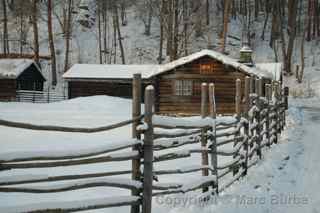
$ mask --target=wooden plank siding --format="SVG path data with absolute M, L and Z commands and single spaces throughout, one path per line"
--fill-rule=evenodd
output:
M 132 98 L 132 81 L 130 80 L 121 82 L 103 81 L 91 81 L 87 80 L 89 81 L 69 81 L 68 86 L 69 90 L 68 92 L 69 98 L 84 97 L 88 96 L 101 95 L 106 95 L 118 97 L 128 98 Z M 147 85 L 143 84 L 143 91 L 146 86 Z
M 16 98 L 16 80 L 12 79 L 1 79 L 0 82 L 0 101 L 14 101 Z
M 198 115 L 200 114 L 201 94 L 201 83 L 215 83 L 215 92 L 217 111 L 218 114 L 233 114 L 235 111 L 235 101 L 236 85 L 235 83 L 238 78 L 243 82 L 242 86 L 242 90 L 244 90 L 244 81 L 246 74 L 238 71 L 231 67 L 227 67 L 221 63 L 208 57 L 204 57 L 187 64 L 186 64 L 173 70 L 160 75 L 156 78 L 157 84 L 157 94 L 156 109 L 159 114 L 173 114 Z M 192 96 L 179 96 L 175 95 L 175 80 L 193 80 L 193 92 Z M 211 73 L 200 74 L 200 64 L 210 64 L 213 68 L 213 72 Z

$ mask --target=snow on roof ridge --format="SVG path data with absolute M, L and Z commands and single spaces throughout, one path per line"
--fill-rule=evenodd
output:
M 191 62 L 204 56 L 208 56 L 221 62 L 222 63 L 233 67 L 248 74 L 253 74 L 259 77 L 271 78 L 273 77 L 270 73 L 263 70 L 258 69 L 254 67 L 250 67 L 237 61 L 237 60 L 219 52 L 212 50 L 207 49 L 203 49 L 203 50 L 194 53 L 188 56 L 186 56 L 176 60 L 163 65 L 161 69 L 157 75 L 173 69 L 185 64 Z

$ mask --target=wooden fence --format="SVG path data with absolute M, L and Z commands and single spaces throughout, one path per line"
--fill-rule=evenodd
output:
M 62 101 L 67 99 L 68 98 L 65 94 L 61 94 L 57 92 L 51 91 L 42 91 L 24 90 L 18 90 L 16 94 L 16 101 L 19 102 L 41 103 L 48 103 Z
M 114 187 L 131 190 L 131 196 L 123 196 L 93 201 L 70 204 L 66 207 L 62 207 L 57 203 L 49 203 L 45 210 L 37 206 L 25 206 L 18 207 L 24 212 L 67 212 L 121 206 L 131 206 L 131 213 L 152 213 L 152 197 L 199 190 L 208 194 L 218 194 L 243 176 L 248 175 L 248 169 L 262 158 L 264 150 L 277 143 L 279 136 L 285 125 L 286 97 L 279 83 L 275 82 L 265 87 L 265 97 L 262 96 L 262 81 L 258 79 L 251 79 L 247 77 L 244 82 L 245 94 L 241 94 L 241 81 L 237 79 L 236 84 L 237 91 L 235 99 L 236 105 L 236 116 L 217 116 L 215 112 L 216 105 L 214 95 L 214 84 L 202 84 L 202 98 L 201 117 L 170 117 L 153 114 L 155 89 L 149 85 L 145 91 L 145 104 L 144 115 L 141 115 L 141 76 L 136 74 L 133 81 L 133 92 L 132 119 L 113 125 L 96 128 L 75 128 L 52 126 L 44 126 L 0 120 L 0 125 L 36 130 L 91 133 L 96 132 L 106 131 L 132 124 L 132 138 L 111 147 L 69 155 L 35 156 L 2 159 L 0 155 L 0 170 L 57 167 L 120 161 L 132 161 L 131 170 L 72 175 L 32 178 L 13 178 L 7 181 L 0 181 L 0 192 L 47 193 L 55 193 L 94 187 Z M 198 166 L 192 166 L 169 169 L 156 169 L 154 165 L 161 162 L 187 158 L 197 154 L 201 156 Z M 201 176 L 187 183 L 163 183 L 156 177 L 180 174 L 193 174 L 201 172 Z M 36 187 L 26 186 L 22 187 L 17 184 L 24 184 L 62 181 L 73 180 L 72 183 L 59 186 Z M 112 176 L 118 176 L 131 173 L 131 178 L 126 179 Z M 225 162 L 218 162 L 221 156 L 231 158 Z M 131 148 L 133 150 L 115 154 L 113 152 L 126 149 Z M 199 144 L 196 148 L 182 148 Z M 99 177 L 108 177 L 110 178 L 96 179 Z M 165 154 L 160 152 L 166 150 Z

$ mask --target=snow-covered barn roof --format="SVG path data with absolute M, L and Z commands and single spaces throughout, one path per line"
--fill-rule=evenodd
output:
M 107 64 L 103 65 L 91 64 L 77 64 L 71 67 L 63 76 L 64 78 L 69 79 L 131 79 L 135 73 L 141 73 L 143 79 L 148 79 L 154 76 L 159 75 L 172 70 L 178 67 L 191 62 L 200 58 L 207 56 L 221 62 L 227 66 L 230 66 L 242 72 L 264 78 L 272 79 L 274 80 L 275 76 L 279 76 L 274 74 L 271 67 L 260 69 L 260 67 L 250 67 L 237 61 L 237 60 L 230 57 L 221 53 L 211 50 L 203 50 L 198 52 L 171 62 L 161 65 L 117 65 Z
M 39 72 L 42 76 L 45 80 L 45 78 L 42 74 L 38 66 L 33 60 L 29 59 L 0 59 L 0 79 L 15 79 L 19 77 L 26 69 L 32 65 L 33 65 L 37 68 Z
M 141 73 L 143 79 L 147 79 L 151 77 L 158 72 L 160 65 L 126 65 L 104 64 L 105 65 L 97 64 L 74 64 L 63 76 L 63 78 L 70 79 L 74 78 L 81 79 L 131 79 L 135 73 Z

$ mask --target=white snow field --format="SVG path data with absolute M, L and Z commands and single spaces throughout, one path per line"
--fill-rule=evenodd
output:
M 202 195 L 199 191 L 163 197 L 153 198 L 153 213 L 204 212 L 299 212 L 303 211 L 315 213 L 320 211 L 320 196 L 318 190 L 320 183 L 318 156 L 320 145 L 318 137 L 320 125 L 320 109 L 313 108 L 314 102 L 309 105 L 305 105 L 305 101 L 296 101 L 289 107 L 287 128 L 278 145 L 273 145 L 270 149 L 266 148 L 263 152 L 263 160 L 249 170 L 248 175 L 222 193 L 219 198 L 212 198 L 207 204 L 199 201 Z M 0 103 L 0 118 L 12 121 L 26 122 L 36 124 L 56 125 L 74 127 L 95 127 L 127 120 L 131 115 L 131 100 L 104 96 L 94 96 L 96 97 L 81 98 L 50 104 Z M 22 156 L 61 153 L 78 153 L 84 150 L 95 150 L 120 144 L 129 139 L 131 134 L 131 125 L 114 130 L 100 133 L 83 134 L 39 131 L 34 131 L 0 126 L 0 136 L 1 140 L 0 159 L 11 158 L 15 156 Z M 60 207 L 66 207 L 76 204 L 92 203 L 97 204 L 107 201 L 127 201 L 132 199 L 128 190 L 108 187 L 98 187 L 52 194 L 0 193 L 0 213 L 18 212 L 25 207 L 30 209 L 39 204 L 43 207 L 50 207 L 50 203 L 54 202 Z M 128 170 L 131 166 L 131 162 L 111 162 L 79 166 L 33 169 L 19 169 L 0 172 L 0 181 L 35 177 Z M 187 169 L 200 164 L 200 156 L 196 154 L 189 158 L 162 162 L 155 164 L 155 170 L 159 169 L 180 168 Z M 160 183 L 192 183 L 201 177 L 201 172 L 196 173 L 159 176 Z M 61 181 L 53 183 L 24 184 L 24 186 L 35 186 L 48 189 L 52 186 L 64 186 L 74 181 Z M 85 212 L 129 212 L 129 207 L 121 207 L 87 211 Z M 122 175 L 106 179 L 121 182 L 132 175 Z M 181 151 L 200 145 L 194 144 L 175 149 Z M 219 163 L 223 163 L 226 159 L 219 159 Z

